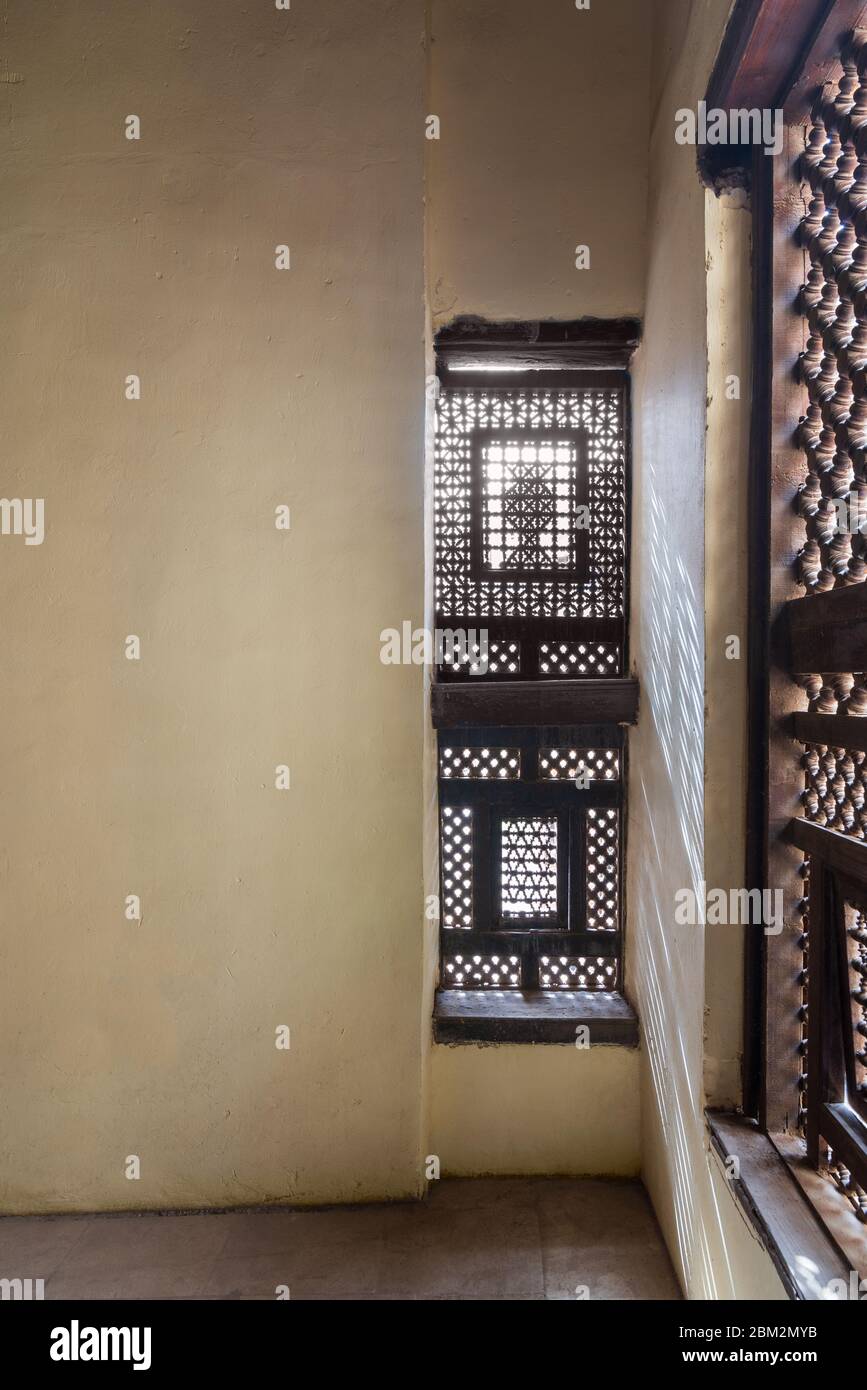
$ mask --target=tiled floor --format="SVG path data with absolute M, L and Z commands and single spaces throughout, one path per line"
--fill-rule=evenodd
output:
M 278 1285 L 289 1286 L 291 1299 L 484 1299 L 507 1300 L 572 1299 L 679 1299 L 678 1285 L 646 1195 L 638 1183 L 589 1179 L 453 1180 L 434 1183 L 427 1202 L 299 1212 L 283 1210 L 191 1215 L 11 1217 L 0 1219 L 0 1278 L 44 1278 L 46 1299 L 99 1299 L 275 1299 Z

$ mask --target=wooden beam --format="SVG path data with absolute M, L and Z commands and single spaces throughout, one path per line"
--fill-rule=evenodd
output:
M 864 24 L 865 0 L 736 0 L 705 95 L 708 110 L 784 110 L 786 122 L 795 123 L 806 115 L 816 89 L 831 75 L 846 34 Z M 718 176 L 740 170 L 749 178 L 751 146 L 730 144 L 721 146 L 706 145 L 698 149 L 698 165 L 705 182 L 714 187 Z
M 781 103 L 812 44 L 816 30 L 832 9 L 833 0 L 736 0 L 707 89 L 707 106 L 726 109 L 775 107 Z
M 454 728 L 464 726 L 518 726 L 604 724 L 632 724 L 637 723 L 639 684 L 634 678 L 510 682 L 491 682 L 469 681 L 433 683 L 431 690 L 432 722 L 435 728 Z
M 853 584 L 816 595 L 791 600 L 785 604 L 782 615 L 789 651 L 790 669 L 795 673 L 820 673 L 859 672 L 867 669 L 867 585 Z
M 462 316 L 436 334 L 435 345 L 438 361 L 452 369 L 477 366 L 482 359 L 524 369 L 549 368 L 627 368 L 640 338 L 641 323 L 635 318 L 601 319 L 588 318 L 570 321 L 522 321 L 494 322 L 470 316 Z
M 825 865 L 862 883 L 867 884 L 867 843 L 855 838 L 802 819 L 790 820 L 786 833 L 786 839 L 804 852 L 821 859 Z
M 867 718 L 855 717 L 845 715 L 799 712 L 791 716 L 792 736 L 801 743 L 819 744 L 829 747 L 867 751 Z

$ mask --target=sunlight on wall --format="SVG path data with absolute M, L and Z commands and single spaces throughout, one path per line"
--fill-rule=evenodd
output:
M 647 303 L 644 336 L 634 367 L 635 487 L 633 510 L 633 660 L 642 688 L 640 720 L 630 745 L 629 926 L 626 984 L 638 1008 L 643 1027 L 642 1126 L 643 1174 L 685 1289 L 691 1298 L 786 1297 L 770 1259 L 749 1231 L 709 1149 L 704 1119 L 703 1067 L 705 1051 L 706 928 L 675 922 L 675 895 L 681 888 L 702 894 L 706 873 L 705 812 L 705 440 L 708 390 L 705 193 L 697 177 L 694 149 L 677 145 L 673 136 L 674 113 L 701 98 L 729 9 L 728 0 L 664 0 L 654 12 L 657 26 L 652 86 L 659 93 L 651 145 Z M 739 1018 L 742 1002 L 734 956 L 739 938 L 724 939 L 716 984 L 719 1005 Z

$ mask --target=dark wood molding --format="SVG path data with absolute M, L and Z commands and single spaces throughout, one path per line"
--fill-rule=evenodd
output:
M 437 991 L 434 1015 L 434 1038 L 437 1043 L 531 1043 L 576 1045 L 576 1027 L 584 1024 L 588 1026 L 590 1046 L 600 1045 L 639 1046 L 639 1022 L 629 1003 L 619 994 L 614 992 L 577 990 L 524 992 L 517 990 L 456 990 Z
M 745 883 L 748 889 L 763 888 L 768 882 L 768 754 L 770 538 L 770 495 L 768 463 L 771 453 L 771 402 L 773 211 L 773 169 L 760 151 L 754 153 L 753 194 L 752 319 L 753 326 L 750 445 L 747 504 L 749 517 L 747 575 L 749 620 L 747 640 L 748 688 L 747 754 L 748 764 Z M 748 1115 L 755 1116 L 764 1110 L 763 1083 L 765 1067 L 764 1030 L 764 945 L 759 933 L 745 933 L 745 981 L 744 1052 L 742 1068 L 743 1108 Z
M 752 1119 L 736 1114 L 708 1113 L 706 1118 L 713 1148 L 723 1161 L 733 1158 L 738 1160 L 739 1177 L 728 1180 L 732 1191 L 771 1259 L 790 1298 L 799 1301 L 818 1301 L 832 1280 L 841 1279 L 848 1285 L 849 1266 L 815 1217 L 803 1193 L 769 1138 Z
M 817 744 L 829 747 L 867 751 L 867 718 L 844 715 L 798 712 L 791 716 L 792 737 L 797 741 L 806 744 Z
M 709 82 L 705 98 L 708 109 L 784 109 L 786 121 L 798 120 L 806 111 L 815 88 L 822 83 L 823 69 L 839 50 L 842 37 L 862 22 L 865 7 L 864 0 L 736 0 Z M 739 172 L 749 181 L 751 163 L 754 178 L 753 146 L 703 146 L 698 153 L 699 171 L 705 182 L 718 189 Z
M 815 672 L 830 673 L 864 670 L 867 663 L 867 587 L 863 584 L 835 588 L 825 593 L 790 600 L 784 607 L 781 616 L 791 671 L 803 673 Z
M 462 316 L 438 331 L 434 341 L 438 364 L 452 370 L 477 366 L 482 359 L 528 370 L 550 368 L 562 369 L 601 368 L 627 369 L 641 334 L 641 322 L 636 318 L 521 321 L 494 322 L 471 316 Z
M 789 822 L 786 838 L 800 850 L 820 859 L 832 869 L 849 876 L 859 883 L 867 885 L 867 843 L 803 819 L 796 819 Z
M 434 728 L 455 728 L 463 726 L 520 726 L 600 724 L 628 725 L 637 723 L 639 683 L 633 678 L 601 679 L 509 682 L 454 681 L 434 683 L 431 688 L 431 715 Z
M 833 8 L 834 0 L 736 0 L 708 85 L 706 98 L 708 106 L 727 110 L 778 107 L 782 104 L 814 43 L 815 35 Z
M 817 92 L 832 76 L 844 41 L 851 31 L 863 27 L 867 11 L 865 0 L 827 0 L 824 9 L 810 36 L 805 52 L 785 90 L 781 92 L 778 104 L 784 104 L 786 122 L 791 123 L 801 122 L 807 119 Z

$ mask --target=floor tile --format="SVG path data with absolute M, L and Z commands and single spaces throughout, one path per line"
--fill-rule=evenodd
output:
M 47 1299 L 138 1299 L 277 1300 L 277 1288 L 287 1286 L 291 1300 L 506 1301 L 576 1300 L 585 1292 L 591 1300 L 681 1297 L 647 1194 L 638 1182 L 585 1179 L 466 1179 L 435 1182 L 426 1201 L 299 1211 L 279 1209 L 222 1213 L 0 1219 L 0 1277 L 45 1278 Z
M 53 1217 L 0 1217 L 0 1277 L 47 1278 L 53 1273 L 76 1245 L 80 1244 L 95 1221 L 92 1217 L 57 1216 Z
M 170 1265 L 194 1265 L 220 1255 L 229 1233 L 222 1217 L 203 1213 L 191 1216 L 175 1216 L 168 1213 L 163 1216 L 94 1216 L 88 1231 L 72 1249 L 59 1267 L 65 1273 L 113 1272 L 120 1269 L 141 1269 L 151 1265 L 161 1268 Z
M 414 1291 L 425 1297 L 462 1297 L 483 1292 L 496 1299 L 528 1299 L 543 1294 L 543 1276 L 538 1221 L 533 1206 L 504 1204 L 495 1215 L 486 1207 L 444 1210 L 433 1207 L 417 1207 L 402 1221 L 394 1220 L 386 1232 L 380 1290 L 401 1298 Z
M 178 1262 L 165 1266 L 154 1265 L 125 1268 L 116 1265 L 110 1269 L 79 1269 L 63 1267 L 48 1280 L 45 1292 L 46 1300 L 113 1300 L 124 1299 L 151 1300 L 192 1298 L 204 1293 L 213 1264 L 212 1259 L 191 1264 Z

